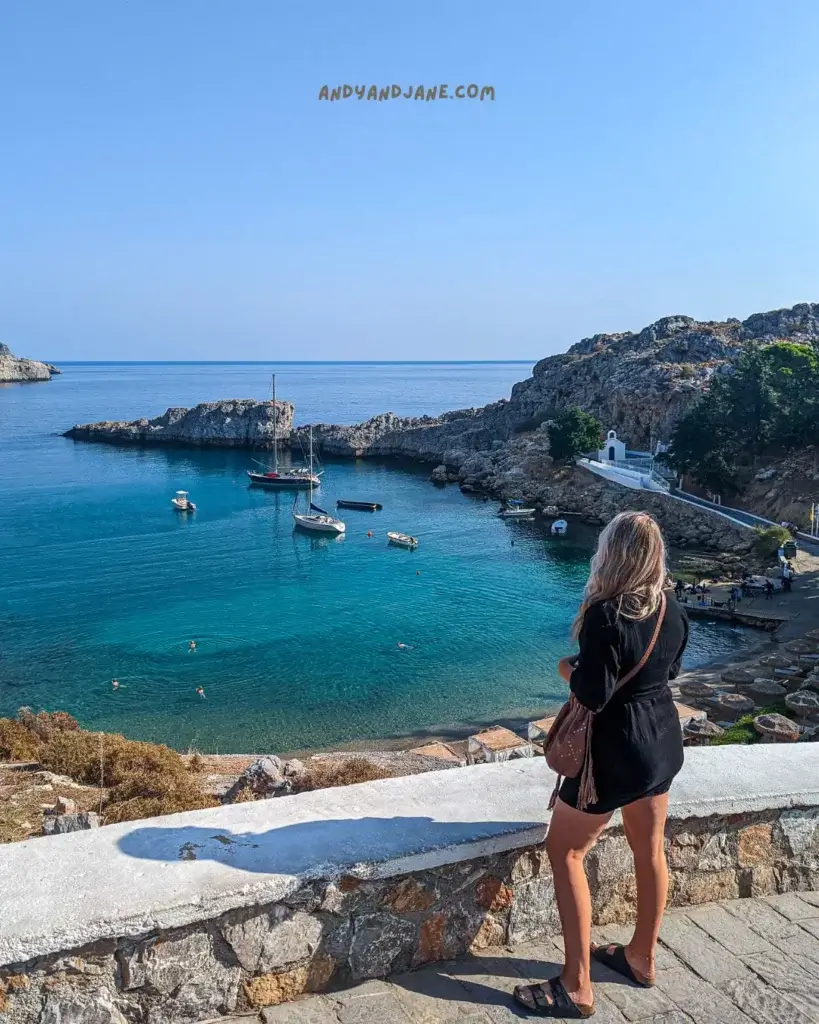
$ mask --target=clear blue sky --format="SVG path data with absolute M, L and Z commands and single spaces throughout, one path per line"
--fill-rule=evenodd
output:
M 819 5 L 813 0 L 574 0 L 455 0 L 407 3 L 312 0 L 79 0 L 45 3 L 4 1 L 0 7 L 0 338 L 21 354 L 50 359 L 111 358 L 539 358 L 593 332 L 638 328 L 664 314 L 681 313 L 714 319 L 819 299 Z M 496 100 L 318 102 L 320 86 L 343 84 L 493 84 Z

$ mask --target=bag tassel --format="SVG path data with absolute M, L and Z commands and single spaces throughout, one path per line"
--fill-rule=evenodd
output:
M 592 723 L 590 721 L 586 736 L 586 748 L 578 798 L 578 808 L 582 811 L 598 801 L 593 771 L 593 761 L 591 745 L 592 735 Z
M 558 775 L 557 780 L 548 804 L 548 810 L 552 811 L 556 803 L 559 792 L 559 790 L 563 780 L 562 776 Z

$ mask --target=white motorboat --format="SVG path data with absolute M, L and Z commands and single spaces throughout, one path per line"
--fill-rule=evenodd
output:
M 511 499 L 506 501 L 505 505 L 498 513 L 499 517 L 507 519 L 527 519 L 535 514 L 535 508 L 528 507 L 524 507 L 520 501 Z
M 189 500 L 188 492 L 183 490 L 178 490 L 175 495 L 171 500 L 172 505 L 179 511 L 186 512 L 192 512 L 196 510 L 196 506 L 193 502 Z
M 298 513 L 298 494 L 296 497 L 293 508 L 293 518 L 296 526 L 307 531 L 336 535 L 345 534 L 346 526 L 343 521 L 333 516 L 312 502 L 313 476 L 312 427 L 310 433 L 309 462 L 309 504 L 307 513 Z
M 562 536 L 566 535 L 568 528 L 568 522 L 564 519 L 557 519 L 551 525 L 550 532 L 552 536 Z
M 265 472 L 246 470 L 250 483 L 274 489 L 304 489 L 320 486 L 320 478 L 311 468 L 303 467 L 291 467 L 283 471 L 279 470 L 278 461 L 277 416 L 276 399 L 275 374 L 273 374 L 271 383 L 273 410 L 273 466 L 271 471 L 253 459 Z
M 400 532 L 388 532 L 388 542 L 392 544 L 410 549 L 416 549 L 419 542 L 417 538 Z

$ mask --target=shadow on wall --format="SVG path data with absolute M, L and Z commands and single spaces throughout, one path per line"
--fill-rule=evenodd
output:
M 260 833 L 235 833 L 224 829 L 189 826 L 173 828 L 147 826 L 133 829 L 119 841 L 120 851 L 135 858 L 168 862 L 181 861 L 214 861 L 241 871 L 273 874 L 303 874 L 311 871 L 317 878 L 324 872 L 363 863 L 378 863 L 520 833 L 522 845 L 534 845 L 545 839 L 546 825 L 541 821 L 476 821 L 443 823 L 427 817 L 398 817 L 388 818 L 330 819 L 285 825 Z

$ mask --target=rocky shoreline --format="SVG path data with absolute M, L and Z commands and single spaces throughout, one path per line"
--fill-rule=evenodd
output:
M 415 418 L 385 413 L 355 425 L 312 424 L 315 451 L 327 458 L 405 458 L 431 465 L 434 483 L 457 482 L 464 491 L 511 497 L 577 514 L 593 525 L 601 525 L 624 508 L 642 508 L 656 515 L 672 545 L 746 555 L 751 546 L 751 533 L 704 509 L 688 507 L 657 492 L 636 491 L 600 478 L 578 467 L 556 465 L 549 452 L 548 422 L 561 411 L 574 405 L 594 414 L 608 427 L 617 428 L 634 448 L 668 437 L 673 424 L 717 373 L 727 372 L 746 346 L 784 339 L 819 344 L 819 304 L 805 304 L 748 317 L 745 321 L 699 322 L 684 316 L 666 317 L 636 333 L 600 334 L 576 343 L 564 354 L 547 357 L 536 364 L 531 377 L 513 386 L 510 398 L 480 407 Z M 156 418 L 75 425 L 64 434 L 74 440 L 121 444 L 270 449 L 274 416 L 281 445 L 306 450 L 308 427 L 294 427 L 292 404 L 232 399 L 184 408 L 171 408 Z
M 50 380 L 53 375 L 59 374 L 60 370 L 51 364 L 15 356 L 7 345 L 0 343 L 0 383 L 38 382 Z

